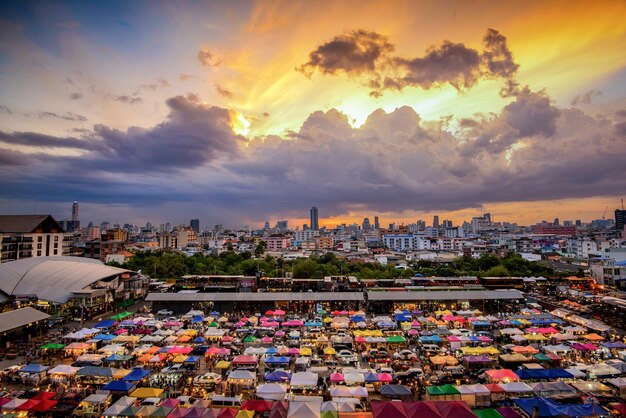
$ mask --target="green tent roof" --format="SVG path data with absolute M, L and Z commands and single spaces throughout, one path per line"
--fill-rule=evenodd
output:
M 503 415 L 499 413 L 496 409 L 490 408 L 486 409 L 474 409 L 473 412 L 480 418 L 503 418 Z
M 210 323 L 209 322 L 208 327 L 209 327 L 213 328 L 218 327 L 218 323 L 215 321 L 214 321 Z
M 539 361 L 551 361 L 552 359 L 545 354 L 543 353 L 537 353 L 539 354 L 535 354 L 533 357 Z
M 389 343 L 402 343 L 408 341 L 403 336 L 395 335 L 393 336 L 387 337 L 386 340 Z
M 246 337 L 244 340 L 245 343 L 251 342 L 255 342 L 256 341 L 256 337 L 249 335 L 251 336 Z
M 453 386 L 449 384 L 445 384 L 447 385 L 435 386 L 430 386 L 426 388 L 426 389 L 430 395 L 453 395 L 461 393 Z
M 127 311 L 116 314 L 110 318 L 116 320 L 120 320 L 132 315 L 132 313 Z
M 39 347 L 41 349 L 49 349 L 58 350 L 64 348 L 65 346 L 64 344 L 54 343 L 48 343 Z

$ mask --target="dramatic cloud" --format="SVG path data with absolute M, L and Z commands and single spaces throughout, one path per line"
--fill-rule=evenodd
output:
M 83 96 L 83 94 L 78 92 L 74 93 L 71 93 L 69 96 L 71 100 L 78 100 L 82 98 Z
M 195 168 L 211 162 L 219 156 L 232 156 L 238 153 L 242 138 L 236 135 L 232 129 L 234 114 L 228 110 L 202 104 L 196 95 L 174 97 L 166 101 L 170 112 L 167 120 L 151 129 L 132 127 L 125 131 L 118 130 L 102 125 L 96 125 L 93 131 L 81 138 L 62 138 L 26 132 L 0 133 L 0 142 L 10 146 L 27 146 L 48 148 L 53 147 L 72 148 L 88 152 L 79 158 L 71 159 L 72 163 L 87 169 L 94 170 L 130 172 L 148 172 L 152 170 L 183 170 Z M 54 161 L 56 157 L 50 156 L 49 160 Z
M 316 70 L 324 74 L 334 74 L 341 72 L 348 74 L 356 74 L 375 71 L 379 62 L 387 56 L 394 50 L 394 46 L 388 42 L 386 37 L 377 33 L 363 30 L 355 30 L 344 33 L 321 45 L 310 53 L 308 62 L 297 69 L 309 77 Z
M 222 60 L 213 53 L 208 50 L 209 49 L 204 48 L 198 52 L 197 57 L 203 66 L 208 67 L 216 67 L 221 65 Z
M 336 37 L 320 46 L 310 53 L 308 62 L 297 69 L 309 77 L 316 71 L 326 74 L 344 73 L 350 75 L 363 75 L 368 77 L 367 84 L 372 90 L 370 94 L 374 96 L 381 96 L 385 90 L 401 90 L 407 87 L 418 87 L 427 89 L 448 84 L 460 91 L 471 89 L 480 79 L 503 79 L 505 83 L 500 92 L 503 97 L 515 96 L 520 90 L 515 78 L 519 66 L 514 60 L 505 36 L 493 29 L 488 29 L 483 39 L 484 48 L 482 52 L 464 45 L 446 40 L 439 45 L 430 47 L 422 57 L 409 58 L 393 56 L 394 46 L 381 34 L 359 30 L 352 31 Z
M 577 109 L 558 109 L 545 93 L 524 89 L 498 113 L 441 124 L 425 121 L 410 107 L 401 107 L 390 113 L 375 110 L 361 127 L 351 127 L 348 117 L 335 109 L 313 112 L 298 130 L 285 137 L 269 136 L 245 140 L 232 131 L 237 116 L 231 111 L 203 104 L 196 96 L 177 96 L 166 101 L 171 111 L 166 121 L 150 129 L 131 128 L 122 132 L 102 125 L 79 138 L 60 138 L 30 133 L 0 133 L 0 161 L 8 161 L 0 170 L 3 179 L 0 194 L 5 197 L 59 201 L 77 199 L 106 204 L 122 203 L 144 208 L 154 202 L 192 211 L 200 208 L 230 222 L 251 218 L 262 219 L 277 214 L 290 217 L 315 203 L 328 216 L 337 216 L 356 210 L 401 212 L 407 210 L 454 210 L 479 206 L 486 202 L 534 201 L 624 193 L 626 141 L 626 127 L 623 120 L 609 114 L 593 117 Z M 43 154 L 44 149 L 53 147 L 74 148 L 82 152 L 81 156 L 62 156 Z M 19 152 L 21 146 L 40 147 L 43 153 Z M 32 170 L 11 170 L 11 166 L 29 164 Z M 53 184 L 65 184 L 61 195 Z

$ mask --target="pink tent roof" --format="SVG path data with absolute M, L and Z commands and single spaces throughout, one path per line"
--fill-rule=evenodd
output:
M 234 364 L 255 364 L 258 362 L 258 358 L 256 356 L 252 355 L 239 355 L 234 358 L 232 362 Z
M 218 347 L 212 346 L 214 347 L 210 347 L 205 353 L 205 354 L 210 355 L 214 355 L 218 353 L 220 349 Z
M 330 382 L 342 382 L 346 379 L 344 379 L 344 375 L 341 373 L 334 373 L 330 375 Z
M 377 375 L 380 382 L 391 382 L 393 381 L 393 377 L 388 373 L 380 373 Z
M 476 414 L 471 410 L 465 401 L 438 401 L 434 403 L 441 413 L 444 418 L 477 418 Z
M 371 409 L 374 418 L 396 418 L 400 417 L 404 418 L 408 418 L 407 414 L 403 405 L 403 402 L 391 402 L 371 401 Z
M 421 402 L 404 402 L 404 407 L 406 411 L 409 418 L 442 418 L 442 414 L 438 409 L 435 403 L 431 401 L 425 401 Z

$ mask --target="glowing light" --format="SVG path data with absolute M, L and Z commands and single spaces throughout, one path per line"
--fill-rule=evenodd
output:
M 251 122 L 246 119 L 243 114 L 237 112 L 235 116 L 232 121 L 232 128 L 235 133 L 239 135 L 247 135 L 251 126 Z

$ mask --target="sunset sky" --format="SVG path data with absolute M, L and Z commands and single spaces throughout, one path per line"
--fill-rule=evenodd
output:
M 322 226 L 380 215 L 382 222 L 432 220 L 433 213 L 459 223 L 489 210 L 495 219 L 530 224 L 547 218 L 594 220 L 612 214 L 626 188 L 626 1 L 295 1 L 186 2 L 132 1 L 2 1 L 0 5 L 0 213 L 50 213 L 61 219 L 69 217 L 72 200 L 81 202 L 81 222 L 183 223 L 198 217 L 202 224 L 261 225 L 265 220 L 290 219 L 294 225 L 307 222 L 309 207 L 318 206 Z

